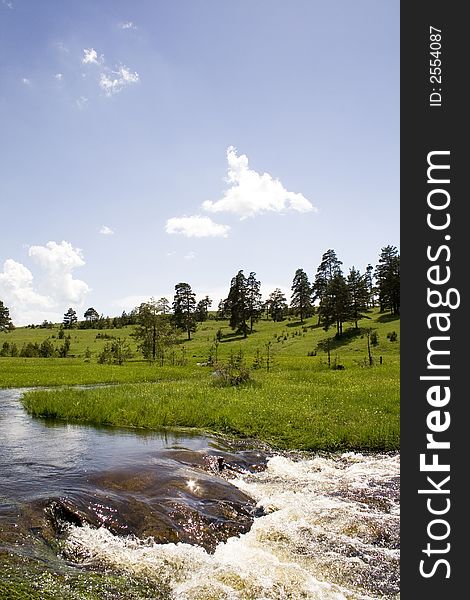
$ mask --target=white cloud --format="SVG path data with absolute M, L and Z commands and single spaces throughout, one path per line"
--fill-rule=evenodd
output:
M 196 253 L 193 251 L 189 251 L 184 257 L 185 260 L 194 260 L 196 257 Z
M 2 4 L 6 6 L 7 8 L 11 9 L 15 8 L 14 7 L 13 3 L 9 0 L 2 0 Z
M 115 233 L 113 229 L 112 229 L 106 225 L 103 225 L 99 231 L 100 234 L 105 235 L 112 235 Z
M 121 66 L 117 71 L 111 71 L 109 73 L 101 73 L 100 78 L 99 85 L 108 97 L 121 91 L 129 85 L 139 82 L 140 78 L 138 72 L 133 72 L 125 66 Z
M 268 173 L 261 174 L 249 168 L 247 156 L 243 154 L 238 156 L 235 148 L 231 145 L 227 150 L 228 172 L 227 183 L 232 184 L 224 193 L 223 197 L 217 201 L 204 201 L 203 206 L 204 210 L 211 212 L 226 212 L 236 214 L 242 219 L 266 212 L 274 212 L 281 213 L 287 210 L 291 210 L 303 213 L 316 210 L 309 200 L 301 194 L 286 190 L 280 181 L 274 178 Z
M 31 83 L 30 79 L 26 78 L 22 78 L 22 80 L 21 80 L 24 85 L 30 85 Z
M 54 306 L 54 302 L 50 297 L 37 293 L 33 287 L 33 276 L 30 270 L 22 264 L 12 259 L 7 259 L 4 264 L 3 268 L 3 272 L 0 272 L 0 294 L 4 302 L 11 310 L 11 316 L 14 323 L 25 324 L 32 322 L 27 318 L 35 312 L 50 311 Z
M 63 74 L 61 73 L 56 73 L 54 76 L 54 77 L 57 81 L 61 81 L 63 78 Z
M 104 60 L 104 56 L 102 55 L 98 56 L 97 52 L 93 47 L 88 49 L 84 49 L 83 52 L 82 64 L 94 64 L 99 65 L 103 64 Z
M 124 30 L 129 29 L 136 30 L 137 28 L 137 27 L 132 21 L 128 21 L 120 24 L 120 28 Z
M 60 244 L 51 241 L 44 246 L 31 246 L 28 253 L 33 262 L 40 268 L 37 276 L 33 277 L 31 270 L 24 265 L 12 259 L 7 259 L 0 274 L 0 296 L 10 310 L 13 321 L 16 325 L 25 325 L 31 323 L 40 323 L 45 319 L 56 322 L 62 320 L 63 313 L 69 306 L 82 307 L 85 297 L 90 291 L 89 286 L 82 280 L 74 279 L 73 270 L 85 264 L 81 251 L 63 240 Z
M 87 107 L 88 103 L 88 98 L 84 97 L 85 96 L 80 96 L 75 102 L 78 109 L 81 110 Z
M 196 215 L 194 216 L 177 218 L 175 217 L 168 219 L 165 227 L 166 233 L 171 234 L 179 233 L 189 237 L 195 237 L 199 238 L 206 237 L 227 237 L 230 227 L 226 225 L 214 223 L 209 217 Z
M 49 241 L 45 246 L 31 246 L 29 249 L 29 256 L 45 271 L 45 283 L 50 294 L 52 294 L 56 302 L 81 304 L 90 290 L 89 286 L 83 281 L 78 279 L 74 279 L 72 273 L 74 269 L 86 265 L 81 250 L 72 246 L 69 242 L 63 241 L 59 244 L 53 241 Z

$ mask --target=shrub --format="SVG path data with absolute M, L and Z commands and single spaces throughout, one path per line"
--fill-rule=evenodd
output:
M 55 348 L 54 345 L 51 340 L 47 339 L 42 342 L 40 346 L 39 351 L 40 356 L 44 358 L 48 358 L 54 356 L 55 352 Z
M 246 366 L 241 349 L 235 356 L 232 351 L 229 360 L 225 363 L 218 363 L 215 365 L 216 369 L 213 373 L 216 385 L 223 386 L 223 387 L 236 386 L 249 382 L 251 379 L 251 370 Z
M 128 359 L 132 357 L 132 352 L 128 343 L 119 337 L 112 342 L 107 342 L 98 357 L 98 363 L 103 364 L 112 364 L 123 365 Z

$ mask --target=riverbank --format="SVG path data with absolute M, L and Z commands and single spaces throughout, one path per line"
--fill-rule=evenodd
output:
M 358 322 L 358 328 L 347 328 L 341 338 L 319 326 L 316 316 L 301 322 L 288 319 L 282 322 L 263 320 L 255 324 L 255 331 L 245 339 L 233 333 L 227 322 L 212 319 L 200 324 L 190 341 L 180 341 L 162 362 L 150 363 L 141 359 L 135 345 L 132 326 L 103 331 L 75 329 L 71 331 L 71 356 L 67 358 L 46 358 L 0 357 L 0 387 L 52 387 L 56 389 L 29 391 L 24 398 L 24 406 L 34 416 L 100 425 L 154 429 L 165 427 L 187 427 L 244 438 L 256 438 L 276 448 L 298 450 L 395 450 L 399 448 L 399 382 L 400 378 L 399 347 L 400 319 L 374 309 Z M 40 344 L 46 335 L 52 344 L 58 344 L 59 330 L 54 326 L 51 330 L 23 328 L 0 336 L 11 345 Z M 98 358 L 108 340 L 121 338 L 132 346 L 134 357 L 122 365 L 98 364 Z M 239 385 L 232 385 L 214 373 L 230 364 L 242 364 L 247 381 Z M 70 385 L 113 384 L 112 388 L 74 389 Z
M 395 450 L 399 448 L 399 367 L 398 363 L 384 364 L 377 368 L 353 367 L 346 370 L 304 369 L 298 367 L 272 373 L 257 373 L 253 382 L 238 386 L 222 387 L 216 383 L 209 368 L 199 367 L 199 377 L 152 383 L 126 384 L 88 389 L 64 388 L 28 391 L 22 400 L 27 411 L 34 416 L 100 425 L 154 429 L 165 427 L 187 427 L 245 438 L 255 438 L 279 449 L 302 450 Z

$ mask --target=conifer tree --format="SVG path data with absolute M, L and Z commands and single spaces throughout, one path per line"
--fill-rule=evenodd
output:
M 347 279 L 347 286 L 349 297 L 349 315 L 348 320 L 355 322 L 355 328 L 358 329 L 358 320 L 364 317 L 364 313 L 367 309 L 369 297 L 370 297 L 366 279 L 364 275 L 361 275 L 359 271 L 353 266 L 350 270 Z
M 322 260 L 317 270 L 313 287 L 313 301 L 318 300 L 320 309 L 327 289 L 328 284 L 336 274 L 342 274 L 341 266 L 342 262 L 338 259 L 334 250 L 329 248 L 322 256 Z M 319 322 L 321 322 L 322 316 L 322 311 L 318 310 L 319 318 Z
M 196 306 L 196 296 L 188 283 L 181 282 L 175 285 L 175 294 L 173 304 L 173 322 L 177 328 L 184 330 L 187 334 L 187 339 L 191 340 L 191 333 L 196 330 L 196 320 L 195 316 Z
M 382 249 L 379 259 L 379 263 L 376 267 L 375 275 L 377 282 L 379 297 L 380 311 L 388 310 L 395 315 L 399 314 L 400 310 L 400 257 L 395 246 L 388 245 Z
M 0 332 L 7 332 L 13 329 L 13 324 L 11 320 L 9 311 L 8 307 L 4 305 L 3 301 L 0 300 Z
M 256 273 L 250 271 L 250 274 L 246 281 L 246 296 L 248 313 L 247 316 L 250 322 L 250 332 L 253 332 L 253 326 L 255 321 L 259 320 L 262 310 L 262 296 L 260 291 L 261 285 L 260 281 L 256 279 Z
M 270 295 L 266 303 L 267 305 L 267 310 L 273 321 L 282 321 L 285 317 L 288 310 L 288 306 L 286 298 L 280 288 L 276 288 Z
M 77 322 L 77 316 L 76 311 L 72 308 L 70 307 L 64 315 L 63 320 L 63 324 L 64 328 L 69 329 L 73 327 Z
M 303 269 L 297 269 L 294 277 L 292 286 L 291 307 L 298 316 L 299 314 L 301 323 L 303 323 L 305 317 L 309 316 L 313 312 L 312 295 L 312 288 L 307 275 Z
M 247 321 L 249 317 L 249 311 L 247 285 L 247 280 L 242 270 L 240 270 L 235 277 L 232 278 L 228 296 L 224 303 L 225 310 L 230 316 L 230 327 L 238 333 L 242 333 L 245 339 L 247 336 L 248 330 Z

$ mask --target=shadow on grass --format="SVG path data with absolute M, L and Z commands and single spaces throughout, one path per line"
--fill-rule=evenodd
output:
M 286 327 L 292 328 L 293 327 L 304 327 L 308 329 L 316 329 L 321 327 L 323 326 L 319 323 L 311 324 L 304 321 L 303 324 L 300 320 L 298 321 L 291 322 L 286 324 Z
M 326 349 L 329 343 L 330 352 L 348 344 L 352 341 L 359 337 L 367 335 L 368 328 L 358 327 L 360 328 L 349 328 L 345 330 L 341 336 L 334 335 L 328 338 L 324 338 L 319 342 L 318 347 L 321 350 Z
M 222 335 L 224 336 L 220 339 L 220 343 L 226 343 L 243 340 L 248 338 L 244 338 L 243 334 L 238 333 L 236 332 L 232 332 L 234 333 L 229 333 Z
M 388 314 L 383 314 L 375 320 L 379 323 L 386 323 L 398 320 L 400 320 L 400 315 L 398 314 L 394 314 L 386 313 Z
M 304 326 L 305 324 L 305 322 L 301 322 L 299 319 L 298 321 L 290 322 L 289 321 L 286 325 L 286 327 L 292 328 L 293 327 L 297 327 Z

